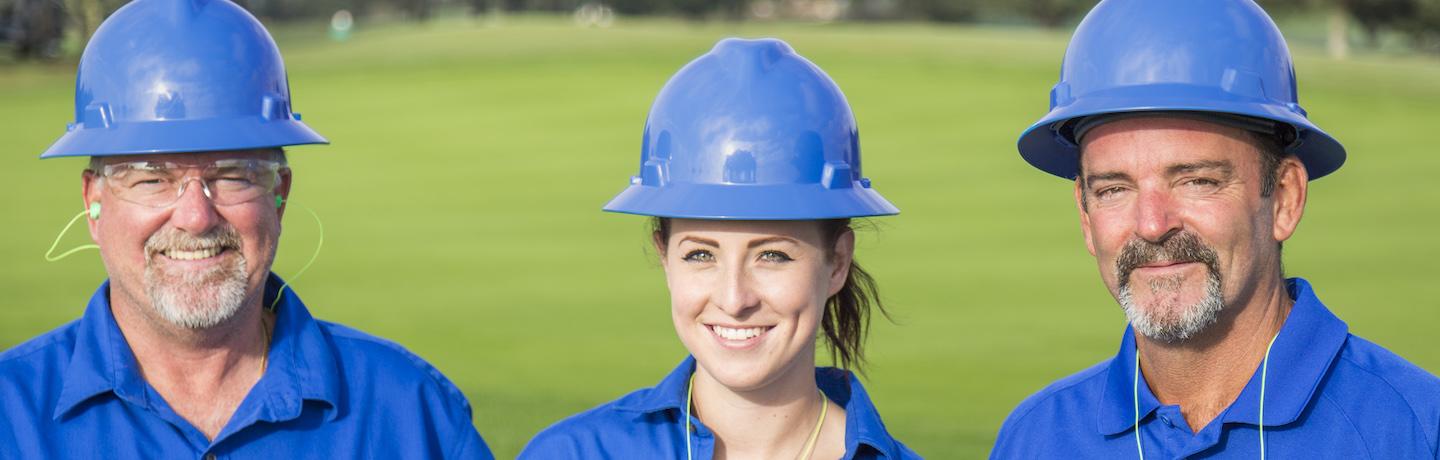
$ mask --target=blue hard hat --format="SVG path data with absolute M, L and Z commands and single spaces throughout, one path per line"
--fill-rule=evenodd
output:
M 1312 180 L 1337 170 L 1346 159 L 1343 146 L 1308 120 L 1297 100 L 1296 82 L 1289 50 L 1278 28 L 1263 10 L 1251 0 L 1102 0 L 1079 24 L 1065 54 L 1060 77 L 1050 94 L 1050 112 L 1023 133 L 1017 142 L 1021 156 L 1038 169 L 1071 180 L 1078 174 L 1079 152 L 1075 140 L 1065 131 L 1068 122 L 1088 116 L 1129 112 L 1208 112 L 1270 120 L 1293 128 L 1294 139 L 1285 149 L 1302 160 Z
M 647 119 L 641 150 L 639 174 L 631 178 L 629 186 L 604 206 L 605 211 L 674 218 L 757 220 L 812 220 L 898 214 L 899 210 L 870 187 L 870 181 L 862 176 L 857 127 L 847 102 L 837 85 L 821 70 L 778 39 L 724 39 L 704 55 L 686 65 L 660 90 Z
M 300 121 L 299 115 L 292 112 L 286 71 L 276 45 L 261 24 L 241 7 L 227 0 L 136 0 L 119 9 L 99 26 L 82 54 L 76 79 L 75 118 L 66 131 L 40 158 L 210 151 L 276 147 L 329 142 Z

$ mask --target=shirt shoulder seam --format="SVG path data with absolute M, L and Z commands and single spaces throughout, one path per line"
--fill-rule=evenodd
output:
M 0 364 L 21 360 L 32 355 L 42 352 L 56 346 L 63 346 L 65 329 L 75 326 L 75 322 L 73 321 L 51 330 L 40 336 L 19 344 L 15 347 L 0 353 Z
M 1027 408 L 1023 414 L 1018 414 L 1012 419 L 1017 423 L 1026 418 L 1041 405 L 1049 401 L 1064 392 L 1089 381 L 1096 376 L 1109 369 L 1109 366 L 1102 362 L 1071 377 L 1076 377 L 1073 381 L 1067 382 L 1063 385 L 1046 387 L 1033 395 L 1038 397 L 1038 399 L 1026 399 L 1022 404 L 1029 403 Z M 1093 370 L 1094 374 L 1086 376 L 1078 375 Z
M 468 406 L 468 400 L 454 383 L 447 378 L 435 367 L 423 358 L 407 349 L 403 346 L 393 341 L 369 334 L 342 324 L 317 319 L 316 321 L 329 336 L 337 340 L 354 341 L 377 346 L 396 354 L 405 359 L 412 369 L 421 373 L 433 384 L 437 386 L 452 399 L 456 402 L 463 403 Z
M 1367 457 L 1373 459 L 1374 457 L 1371 447 L 1371 443 L 1366 439 L 1363 433 L 1356 427 L 1357 425 L 1353 419 L 1345 410 L 1343 406 L 1336 401 L 1328 394 L 1321 393 L 1319 397 L 1336 407 L 1337 412 L 1345 419 L 1348 425 L 1355 434 L 1366 446 L 1365 450 Z
M 1410 413 L 1411 419 L 1418 424 L 1422 420 L 1416 412 L 1413 404 L 1410 399 L 1387 378 L 1356 361 L 1347 357 L 1345 353 L 1341 353 L 1339 357 L 1340 360 L 1367 374 L 1372 376 L 1384 384 L 1389 390 L 1397 395 Z M 1426 440 L 1427 446 L 1432 452 L 1436 451 L 1436 443 L 1427 437 Z M 1330 399 L 1333 404 L 1334 400 L 1326 396 L 1326 399 Z M 1336 407 L 1340 407 L 1338 403 Z

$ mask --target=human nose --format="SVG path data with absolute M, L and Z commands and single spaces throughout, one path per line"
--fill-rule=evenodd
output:
M 203 179 L 191 177 L 182 181 L 179 187 L 179 196 L 173 207 L 171 218 L 172 223 L 181 230 L 193 235 L 203 235 L 219 223 L 220 218 L 211 197 L 211 191 Z M 197 186 L 190 186 L 191 181 L 196 182 Z
M 1137 236 L 1149 242 L 1156 243 L 1162 242 L 1171 235 L 1181 230 L 1182 222 L 1169 194 L 1158 191 L 1141 191 L 1136 210 L 1136 231 Z
M 725 271 L 725 275 L 719 278 L 713 303 L 722 311 L 732 317 L 740 317 L 759 305 L 759 298 L 754 288 L 752 275 L 741 263 Z

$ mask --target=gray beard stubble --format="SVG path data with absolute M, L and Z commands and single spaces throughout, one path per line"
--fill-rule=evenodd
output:
M 1224 309 L 1223 282 L 1219 274 L 1215 252 L 1192 233 L 1181 232 L 1158 244 L 1135 239 L 1125 245 L 1116 263 L 1116 274 L 1120 284 L 1118 300 L 1128 320 L 1136 332 L 1151 339 L 1165 343 L 1178 343 L 1191 339 L 1218 321 L 1219 313 Z M 1205 296 L 1192 305 L 1137 305 L 1133 295 L 1135 286 L 1131 284 L 1130 276 L 1133 270 L 1147 263 L 1160 260 L 1170 260 L 1178 262 L 1199 262 L 1207 267 Z M 1147 289 L 1158 297 L 1181 289 L 1185 280 L 1177 276 L 1153 279 L 1138 288 Z
M 174 229 L 158 232 L 146 241 L 147 264 L 144 273 L 145 288 L 153 309 L 163 320 L 180 327 L 190 329 L 202 329 L 215 326 L 233 317 L 243 304 L 248 286 L 246 272 L 247 262 L 240 250 L 242 240 L 233 228 L 225 226 L 200 236 L 192 236 Z M 159 253 L 171 249 L 191 250 L 216 246 L 223 247 L 235 253 L 234 262 L 207 271 L 188 271 L 181 274 L 178 279 L 170 277 L 149 262 Z

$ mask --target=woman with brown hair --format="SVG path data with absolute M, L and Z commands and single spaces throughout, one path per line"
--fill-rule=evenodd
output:
M 726 40 L 676 74 L 659 93 L 647 122 L 639 172 L 605 210 L 653 217 L 653 241 L 662 262 L 671 299 L 671 315 L 678 336 L 692 355 L 655 387 L 639 390 L 610 403 L 566 419 L 538 434 L 521 454 L 521 458 L 914 458 L 919 457 L 889 435 L 852 370 L 862 367 L 864 339 L 872 309 L 883 313 L 873 280 L 855 261 L 851 218 L 897 214 L 898 210 L 876 192 L 862 175 L 854 118 L 839 88 L 822 71 L 779 40 Z M 816 343 L 821 336 L 839 368 L 815 367 Z

